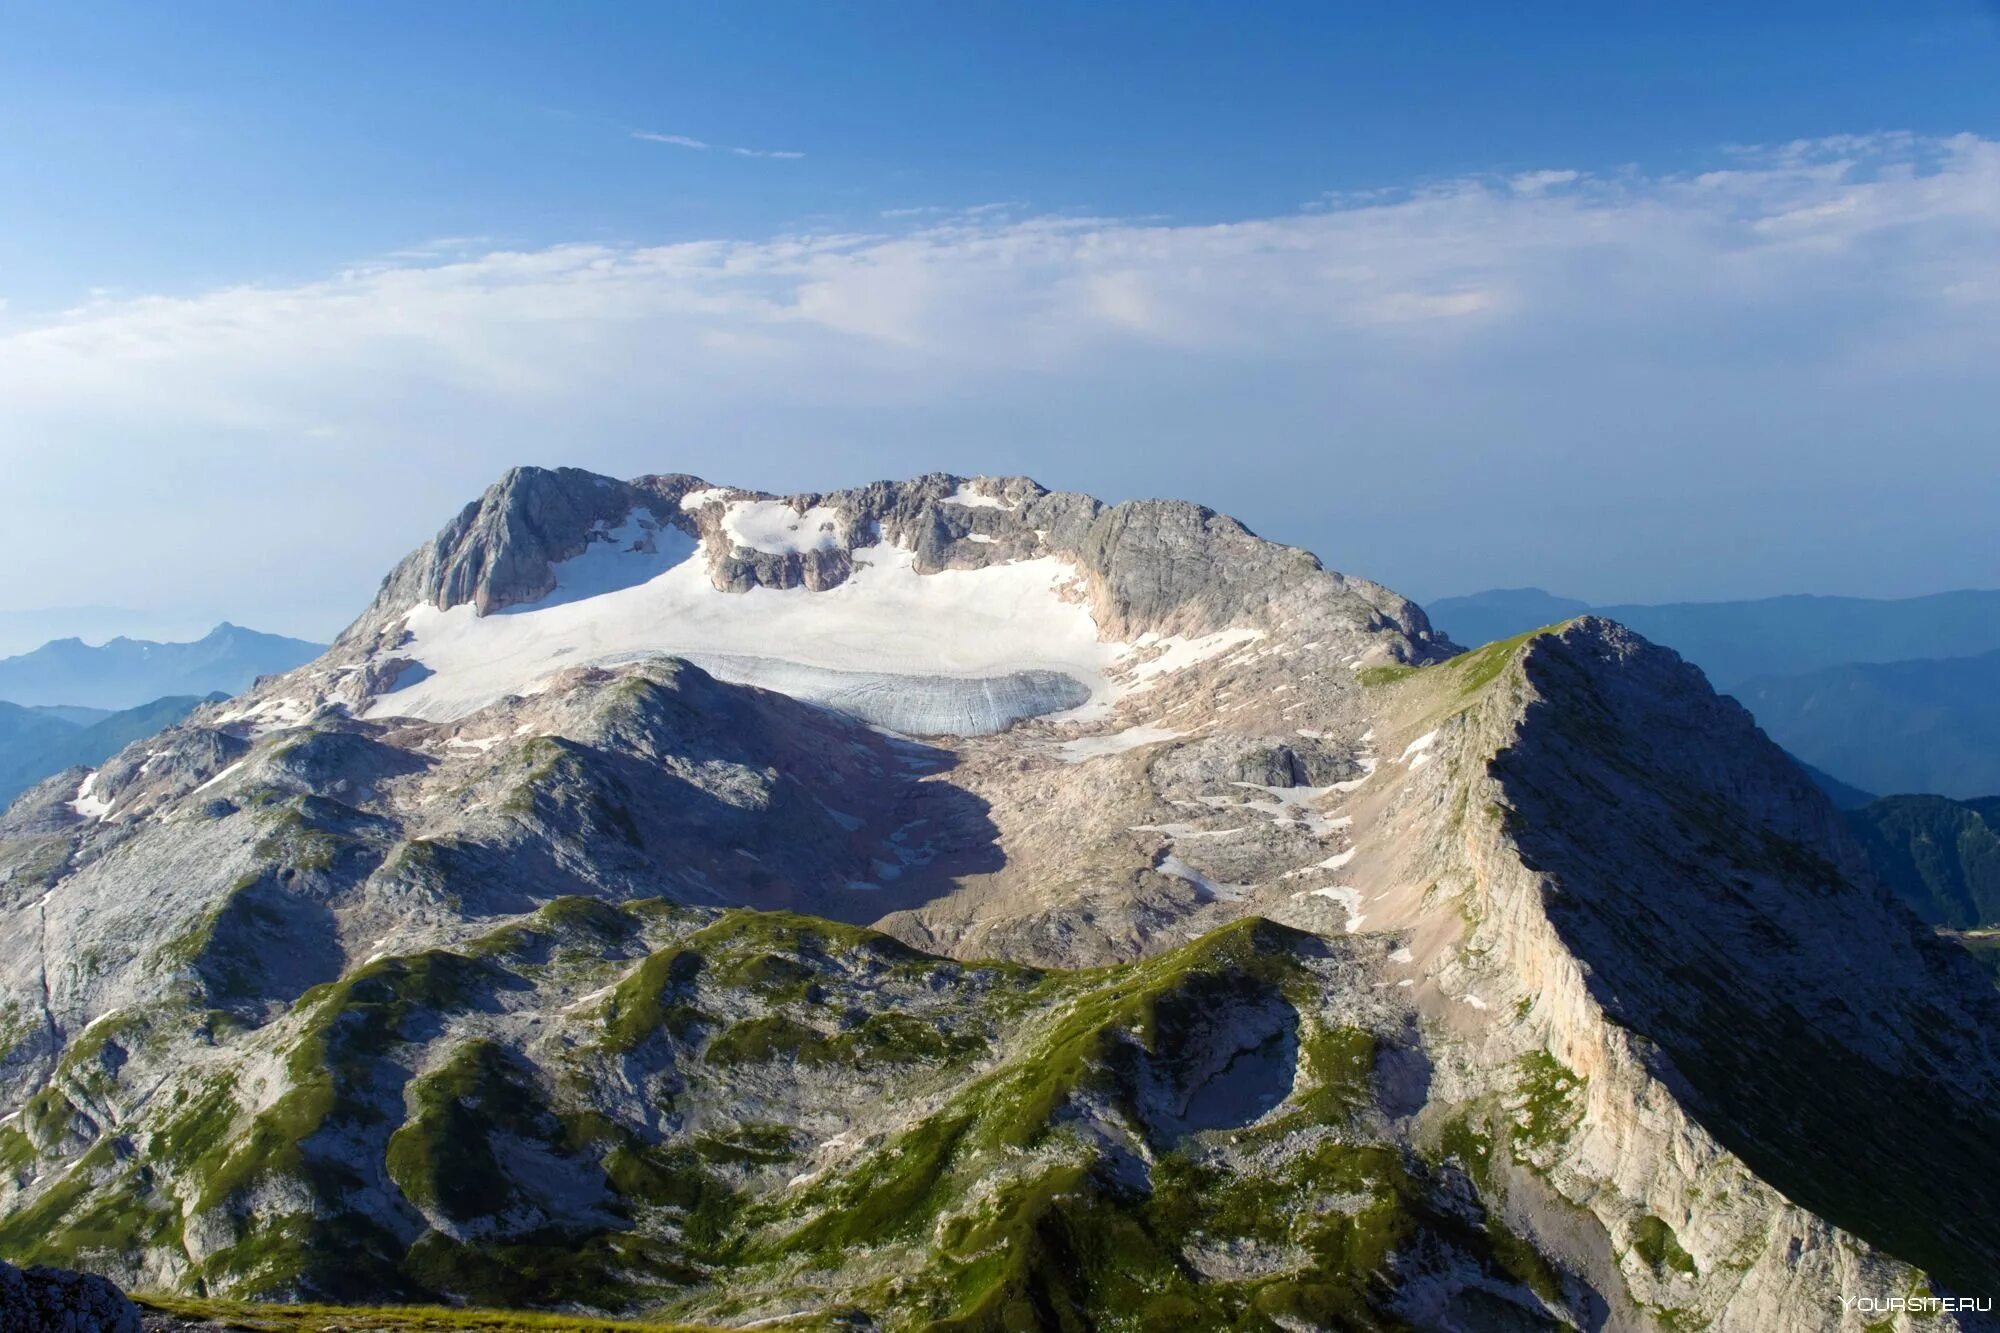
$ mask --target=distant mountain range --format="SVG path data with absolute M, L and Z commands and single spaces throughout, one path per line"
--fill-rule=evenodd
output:
M 1587 613 L 1602 615 L 1672 648 L 1700 666 L 1718 688 L 1729 691 L 1750 678 L 1803 673 L 1853 663 L 1884 663 L 2000 652 L 2000 590 L 1953 591 L 1901 600 L 1799 595 L 1735 601 L 1600 605 L 1555 595 L 1538 588 L 1494 590 L 1438 600 L 1425 606 L 1433 625 L 1461 644 L 1475 646 Z
M 1703 669 L 1717 687 L 1738 697 L 1774 739 L 1825 777 L 1873 792 L 1921 792 L 1968 798 L 2000 790 L 2000 591 L 1960 591 L 1900 600 L 1797 596 L 1731 602 L 1596 606 L 1529 587 L 1440 600 L 1427 608 L 1434 624 L 1459 643 L 1475 645 L 1589 612 L 1615 620 L 1681 653 Z M 1835 791 L 1838 804 L 1857 804 Z
M 2000 796 L 1960 802 L 1937 796 L 1896 796 L 1848 812 L 1847 819 L 1881 876 L 1929 923 L 1959 930 L 2000 925 Z
M 30 652 L 0 660 L 0 699 L 24 705 L 66 705 L 113 711 L 129 709 L 168 696 L 239 693 L 261 675 L 281 673 L 310 660 L 324 649 L 322 644 L 254 631 L 223 622 L 197 641 L 177 643 L 117 637 L 95 647 L 76 637 L 53 640 Z
M 26 707 L 0 701 L 0 807 L 43 778 L 78 765 L 94 767 L 135 740 L 149 736 L 186 718 L 204 699 L 197 695 L 163 697 L 133 708 L 115 712 L 78 707 Z M 227 696 L 217 693 L 208 697 L 219 699 Z
M 1922 918 L 1957 940 L 2000 982 L 2000 796 L 1958 802 L 1939 796 L 1891 796 L 1847 812 L 1846 818 L 1878 876 Z
M 172 612 L 146 612 L 125 608 L 86 605 L 27 608 L 0 610 L 0 657 L 23 653 L 51 640 L 73 636 L 100 643 L 117 636 L 176 641 L 199 636 L 209 621 L 203 617 L 188 618 Z
M 1884 793 L 1927 792 L 1966 799 L 2000 791 L 2000 651 L 1971 657 L 1847 664 L 1796 675 L 1760 677 L 1739 683 L 1732 691 L 1774 739 L 1800 757 L 1842 779 Z

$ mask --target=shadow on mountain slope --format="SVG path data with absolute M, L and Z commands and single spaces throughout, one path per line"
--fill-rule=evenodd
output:
M 1514 808 L 1508 826 L 1531 866 L 1550 878 L 1549 917 L 1587 971 L 1592 992 L 1613 1020 L 1657 1044 L 1660 1074 L 1716 1138 L 1790 1199 L 1966 1292 L 2000 1287 L 2000 1067 L 1992 1047 L 2000 1028 L 2000 999 L 1967 956 L 1936 938 L 1876 884 L 1833 809 L 1734 701 L 1713 695 L 1698 672 L 1670 653 L 1644 645 L 1611 662 L 1620 645 L 1583 635 L 1542 638 L 1525 661 L 1536 694 L 1516 742 L 1493 767 Z

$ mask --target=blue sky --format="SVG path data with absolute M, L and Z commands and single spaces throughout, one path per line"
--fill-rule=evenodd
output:
M 2000 582 L 1993 360 L 2000 288 L 2000 22 L 1990 4 L 964 5 L 0 5 L 0 458 L 14 478 L 7 605 L 119 604 L 327 634 L 358 608 L 385 567 L 512 461 L 698 473 L 786 491 L 927 470 L 1014 471 L 1107 496 L 1185 494 L 1419 597 L 1525 581 L 1604 601 L 1819 591 L 1888 595 Z

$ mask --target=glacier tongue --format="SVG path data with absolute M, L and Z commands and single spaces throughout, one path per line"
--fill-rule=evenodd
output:
M 853 576 L 830 590 L 756 588 L 736 594 L 713 587 L 700 548 L 661 540 L 679 561 L 662 567 L 664 553 L 619 553 L 616 540 L 559 567 L 557 596 L 482 617 L 471 606 L 412 608 L 404 622 L 411 637 L 392 652 L 421 663 L 428 673 L 375 700 L 367 715 L 453 720 L 510 695 L 534 694 L 563 669 L 676 655 L 729 680 L 772 688 L 910 734 L 982 735 L 1028 717 L 1070 709 L 1111 694 L 1108 672 L 1127 646 L 1100 641 L 1089 609 L 1068 590 L 1077 572 L 1067 560 L 1045 557 L 968 570 L 917 574 L 911 553 L 887 545 L 858 549 Z M 647 575 L 634 583 L 627 569 Z
M 822 704 L 887 730 L 918 736 L 976 736 L 993 734 L 1023 720 L 1080 707 L 1091 699 L 1091 688 L 1072 676 L 1049 670 L 1026 670 L 991 676 L 968 677 L 829 670 L 780 659 L 728 654 L 688 653 L 678 654 L 721 680 L 771 689 L 809 702 Z

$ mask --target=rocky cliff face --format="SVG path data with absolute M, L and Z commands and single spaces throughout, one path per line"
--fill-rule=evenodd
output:
M 1102 505 L 1016 480 L 934 478 L 782 500 L 668 475 L 633 481 L 519 471 L 407 560 L 326 658 L 21 798 L 0 820 L 1 1256 L 77 1263 L 135 1283 L 256 1295 L 529 1303 L 741 1321 L 805 1309 L 887 1327 L 1845 1328 L 1915 1326 L 1885 1303 L 1915 1293 L 1984 1296 L 2000 1283 L 1994 991 L 1878 887 L 1817 789 L 1691 667 L 1607 622 L 1587 620 L 1455 657 L 1410 604 L 1189 504 Z M 1954 1310 L 1924 1327 L 1981 1326 Z
M 1885 1250 L 1980 1294 L 2000 1277 L 1990 1235 L 1959 1220 L 1991 1215 L 1990 1178 L 1961 1172 L 1994 1128 L 1995 1002 L 1968 958 L 1931 936 L 1874 882 L 1825 799 L 1730 699 L 1719 698 L 1678 658 L 1605 621 L 1590 620 L 1383 685 L 1389 708 L 1443 721 L 1420 754 L 1433 756 L 1375 814 L 1400 852 L 1376 873 L 1393 918 L 1407 912 L 1421 940 L 1444 913 L 1460 919 L 1415 997 L 1477 1050 L 1444 1125 L 1492 1160 L 1512 1217 L 1629 1303 L 1621 1319 L 1726 1328 L 1835 1326 L 1842 1304 L 1897 1294 L 1910 1277 L 1885 1266 Z M 1463 684 L 1491 672 L 1468 707 Z

